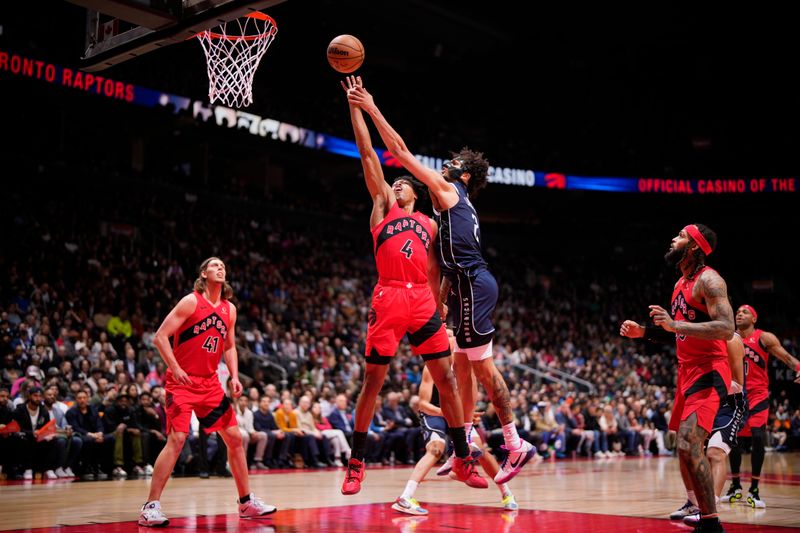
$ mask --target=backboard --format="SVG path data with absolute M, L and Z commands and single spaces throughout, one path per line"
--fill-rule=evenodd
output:
M 194 37 L 197 33 L 224 22 L 239 18 L 255 11 L 265 10 L 286 0 L 68 0 L 87 9 L 85 52 L 82 59 L 81 69 L 90 72 L 100 71 L 157 49 Z

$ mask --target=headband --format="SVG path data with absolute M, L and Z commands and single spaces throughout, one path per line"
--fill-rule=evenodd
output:
M 744 304 L 740 306 L 740 308 L 744 308 L 748 310 L 752 315 L 755 322 L 757 319 L 758 315 L 754 308 L 748 304 Z
M 696 225 L 690 225 L 685 226 L 684 230 L 695 241 L 706 256 L 711 255 L 712 249 L 708 242 L 698 229 Z

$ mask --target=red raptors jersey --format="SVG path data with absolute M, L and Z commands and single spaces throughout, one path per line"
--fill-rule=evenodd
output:
M 745 347 L 745 371 L 748 396 L 767 391 L 769 386 L 768 367 L 767 369 L 769 353 L 761 342 L 762 330 L 756 329 L 752 334 L 742 339 Z
M 206 376 L 216 373 L 221 358 L 224 351 L 224 343 L 230 327 L 230 303 L 226 300 L 222 300 L 215 308 L 200 292 L 195 292 L 196 300 L 196 306 L 192 315 L 182 324 L 173 338 L 173 352 L 180 367 L 189 375 Z
M 727 359 L 727 348 L 725 340 L 710 340 L 687 336 L 682 334 L 676 334 L 677 353 L 680 364 L 698 365 L 714 361 L 719 358 Z M 707 306 L 693 300 L 692 291 L 696 281 L 708 267 L 703 267 L 692 279 L 682 278 L 676 283 L 671 302 L 671 315 L 673 319 L 696 323 L 710 321 Z
M 404 211 L 395 203 L 381 222 L 372 229 L 373 242 L 377 268 L 380 279 L 424 284 L 428 282 L 427 270 L 428 260 L 428 252 L 431 242 L 431 226 L 429 218 L 421 213 L 415 212 L 410 215 Z

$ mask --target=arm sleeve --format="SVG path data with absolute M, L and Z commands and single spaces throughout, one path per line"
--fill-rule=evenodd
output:
M 666 344 L 670 344 L 675 342 L 675 333 L 669 332 L 660 327 L 650 324 L 646 324 L 645 329 L 644 338 L 654 342 L 658 342 Z

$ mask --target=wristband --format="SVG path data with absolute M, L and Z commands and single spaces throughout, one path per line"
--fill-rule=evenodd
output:
M 662 334 L 665 330 L 662 328 L 650 324 L 646 324 L 644 328 L 644 332 L 643 336 L 648 339 L 652 339 Z
M 675 334 L 667 331 L 660 327 L 650 324 L 646 324 L 644 328 L 644 338 L 655 342 L 670 343 L 675 341 Z

